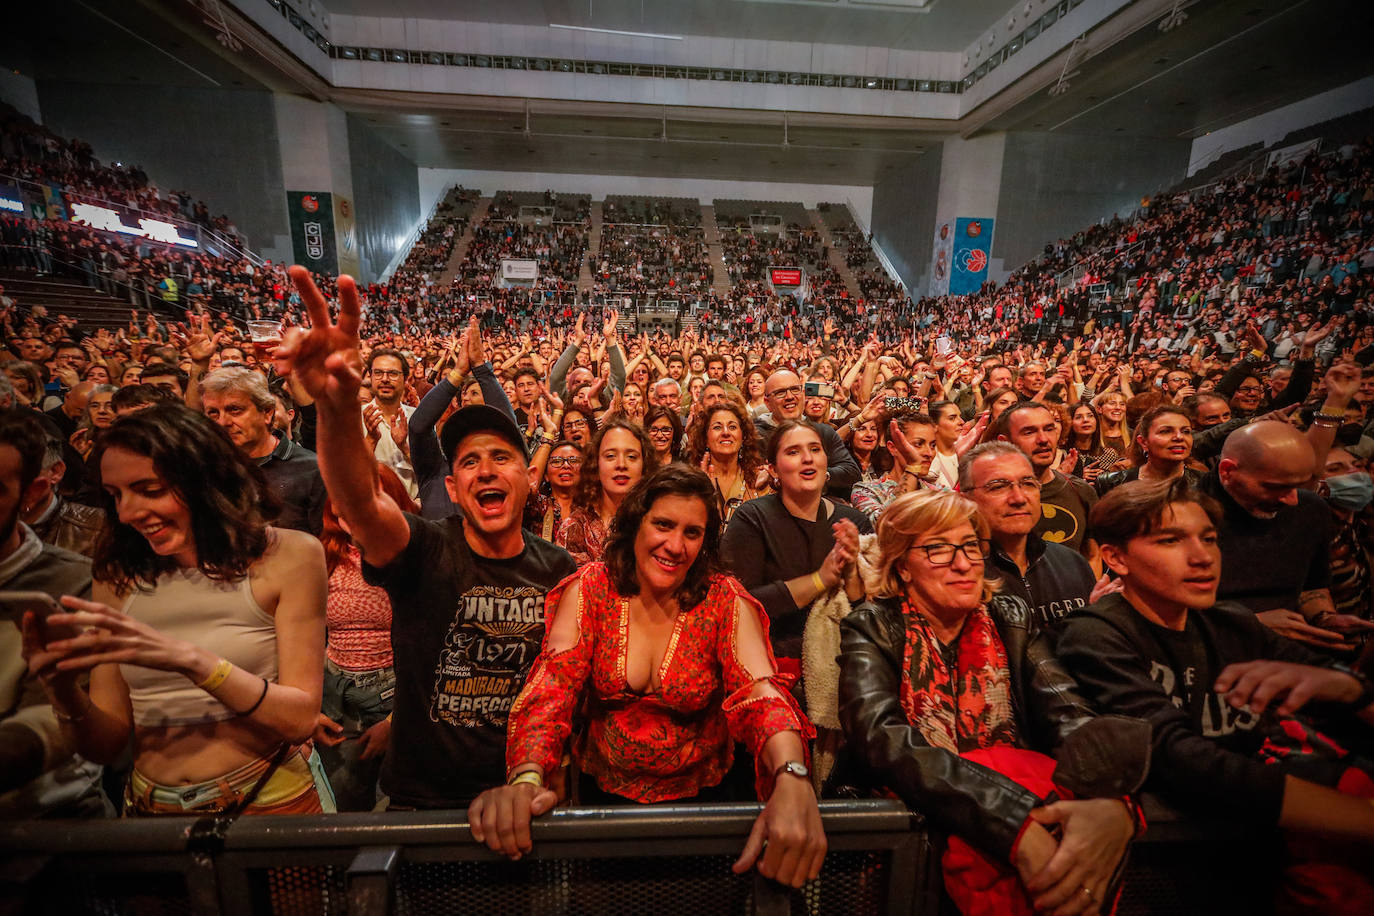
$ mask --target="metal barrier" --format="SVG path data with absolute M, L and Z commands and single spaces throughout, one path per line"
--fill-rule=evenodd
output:
M 36 276 L 30 279 L 71 280 L 82 284 L 94 291 L 105 293 L 119 301 L 111 303 L 109 307 L 121 307 L 126 303 L 133 308 L 151 312 L 161 312 L 180 321 L 193 312 L 193 306 L 184 292 L 184 286 L 191 278 L 183 274 L 172 274 L 179 285 L 174 302 L 163 297 L 161 293 L 141 280 L 133 279 L 126 283 L 114 281 L 110 276 L 53 255 L 48 250 L 29 245 L 0 245 L 9 260 L 15 261 L 0 270 L 13 269 L 26 260 L 29 268 L 46 266 L 45 277 Z M 212 303 L 207 295 L 203 304 L 218 309 L 225 307 L 225 303 Z M 40 256 L 34 253 L 42 250 L 44 254 Z
M 561 810 L 532 824 L 534 852 L 512 863 L 473 843 L 459 812 L 360 814 L 302 817 L 248 817 L 226 825 L 215 819 L 178 818 L 85 822 L 23 822 L 0 826 L 0 913 L 330 914 L 517 913 L 545 914 L 653 913 L 657 916 L 713 916 L 717 914 L 902 914 L 938 912 L 939 896 L 930 897 L 932 857 L 927 837 L 904 806 L 894 801 L 822 802 L 821 809 L 830 849 L 820 878 L 795 891 L 750 872 L 739 876 L 731 871 L 760 808 L 755 804 Z
M 752 872 L 738 876 L 731 871 L 760 808 L 755 804 L 561 809 L 532 824 L 533 853 L 513 863 L 472 842 L 462 812 L 395 812 L 296 817 L 250 816 L 229 824 L 214 818 L 161 818 L 121 821 L 31 821 L 0 824 L 0 914 L 277 914 L 372 916 L 458 912 L 551 914 L 652 913 L 656 916 L 933 914 L 952 913 L 939 873 L 940 846 L 913 815 L 896 800 L 823 801 L 820 806 L 830 848 L 820 877 L 800 890 L 787 889 Z M 1280 845 L 1277 836 L 1239 824 L 1185 818 L 1146 795 L 1142 803 L 1151 828 L 1132 851 L 1117 916 L 1237 912 L 1260 916 L 1273 911 Z

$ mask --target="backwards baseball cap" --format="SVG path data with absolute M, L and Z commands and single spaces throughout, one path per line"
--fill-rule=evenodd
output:
M 524 436 L 510 417 L 498 409 L 484 404 L 465 406 L 455 412 L 443 426 L 440 437 L 442 449 L 450 465 L 462 439 L 477 432 L 491 432 L 506 440 L 516 447 L 522 457 L 528 462 L 529 456 Z

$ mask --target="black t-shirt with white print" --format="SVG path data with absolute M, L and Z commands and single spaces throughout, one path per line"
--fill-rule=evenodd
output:
M 419 808 L 465 808 L 478 793 L 505 780 L 504 754 L 508 713 L 540 650 L 545 632 L 545 597 L 551 588 L 577 569 L 568 552 L 526 531 L 524 550 L 514 558 L 496 559 L 474 556 L 465 540 L 461 516 L 434 521 L 407 514 L 411 538 L 405 550 L 385 568 L 363 565 L 365 580 L 386 590 L 392 605 L 392 635 L 396 688 L 391 745 L 382 768 L 381 785 L 394 805 Z

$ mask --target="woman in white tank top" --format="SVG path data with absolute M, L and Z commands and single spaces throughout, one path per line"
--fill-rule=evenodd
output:
M 47 691 L 59 720 L 83 757 L 102 763 L 112 762 L 134 736 L 134 769 L 126 794 L 126 813 L 148 814 L 246 810 L 251 813 L 300 813 L 333 809 L 308 741 L 320 712 L 327 577 L 321 544 L 308 534 L 266 525 L 269 497 L 260 473 L 220 429 L 196 411 L 169 403 L 121 419 L 101 436 L 94 453 L 106 499 L 107 523 L 95 549 L 93 602 L 64 597 L 69 613 L 50 618 L 46 627 L 34 617 L 25 621 L 25 656 Z M 89 671 L 89 691 L 78 679 Z

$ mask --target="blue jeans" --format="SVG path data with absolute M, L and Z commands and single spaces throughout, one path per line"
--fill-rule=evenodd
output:
M 389 667 L 366 671 L 352 671 L 338 667 L 326 658 L 321 712 L 344 727 L 345 741 L 333 747 L 316 744 L 334 793 L 338 811 L 371 811 L 378 801 L 377 786 L 383 756 L 379 755 L 365 760 L 360 758 L 361 748 L 359 740 L 361 734 L 388 716 L 393 708 L 395 685 L 394 669 Z

